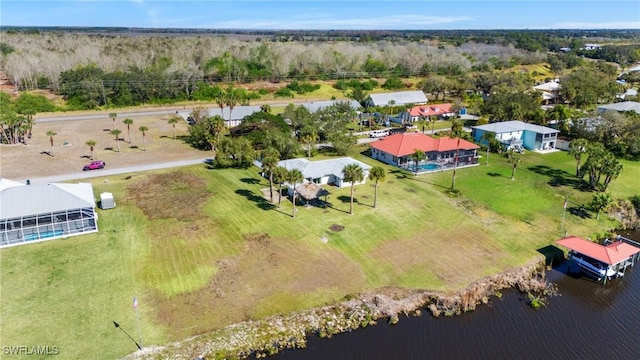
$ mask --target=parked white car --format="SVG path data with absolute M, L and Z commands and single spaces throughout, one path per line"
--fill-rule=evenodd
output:
M 389 135 L 389 131 L 387 130 L 374 130 L 369 133 L 369 137 L 372 138 L 379 138 L 384 137 Z

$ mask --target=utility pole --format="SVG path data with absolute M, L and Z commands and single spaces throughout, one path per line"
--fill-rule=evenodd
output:
M 101 82 L 101 86 L 102 90 L 103 100 L 105 104 L 105 106 L 108 110 L 108 104 L 106 96 L 106 93 L 104 85 L 104 81 L 102 79 Z

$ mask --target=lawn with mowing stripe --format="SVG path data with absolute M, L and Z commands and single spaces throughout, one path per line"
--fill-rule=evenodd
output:
M 587 208 L 595 192 L 586 188 L 586 182 L 575 177 L 575 160 L 564 151 L 545 154 L 528 152 L 522 156 L 515 174 L 515 180 L 511 180 L 512 164 L 503 156 L 491 153 L 489 157 L 489 166 L 485 166 L 485 158 L 481 159 L 479 166 L 458 171 L 456 187 L 474 207 L 480 207 L 512 219 L 515 226 L 529 225 L 532 230 L 547 237 L 561 234 L 564 197 L 568 197 L 568 207 L 565 216 L 565 229 L 573 234 L 586 237 L 596 232 L 615 227 L 615 223 L 602 216 L 597 222 L 594 214 L 588 214 L 587 218 L 580 217 L 575 210 L 582 206 Z M 633 185 L 633 176 L 639 176 L 640 166 L 637 162 L 622 161 L 625 167 L 620 178 L 611 182 L 610 189 L 614 198 L 632 196 L 634 189 L 638 194 L 638 187 Z M 451 171 L 420 176 L 426 180 L 445 187 L 451 187 Z
M 489 164 L 458 170 L 457 187 L 463 196 L 450 197 L 451 171 L 417 176 L 386 166 L 388 179 L 380 184 L 377 209 L 372 207 L 374 188 L 371 182 L 355 187 L 355 214 L 348 214 L 350 189 L 329 187 L 328 208 L 298 206 L 295 219 L 291 202 L 284 198 L 281 208 L 264 197 L 267 180 L 259 176 L 259 169 L 211 169 L 201 166 L 92 179 L 95 193 L 113 192 L 118 205 L 115 209 L 99 212 L 99 233 L 0 250 L 2 346 L 18 344 L 47 344 L 59 346 L 62 359 L 120 357 L 134 350 L 132 341 L 113 327 L 112 320 L 118 321 L 132 335 L 137 334 L 131 297 L 138 296 L 142 332 L 145 344 L 161 344 L 237 322 L 332 303 L 349 295 L 384 287 L 399 287 L 453 292 L 486 275 L 525 263 L 539 255 L 536 250 L 559 237 L 563 198 L 569 196 L 571 208 L 589 201 L 593 193 L 582 190 L 572 175 L 576 163 L 565 152 L 543 155 L 527 152 L 518 168 L 515 181 L 510 180 L 512 164 L 492 153 Z M 610 220 L 578 217 L 568 211 L 565 224 L 571 233 L 583 236 L 615 226 Z M 630 194 L 634 188 L 628 184 L 637 173 L 637 163 L 626 162 L 622 177 L 611 184 L 613 194 Z M 371 165 L 381 165 L 362 153 L 352 156 Z

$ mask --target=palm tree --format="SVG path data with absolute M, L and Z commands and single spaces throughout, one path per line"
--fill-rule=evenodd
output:
M 605 175 L 605 179 L 603 185 L 604 192 L 607 189 L 611 181 L 617 179 L 622 172 L 623 166 L 614 156 L 606 156 L 605 159 L 601 172 L 601 173 Z
M 568 125 L 568 120 L 572 118 L 573 113 L 571 109 L 563 105 L 555 105 L 553 109 L 550 110 L 548 114 L 550 118 L 557 121 L 557 128 L 566 134 L 568 131 L 569 126 Z
M 122 131 L 118 129 L 113 129 L 110 133 L 115 136 L 115 138 L 117 146 L 117 150 L 118 154 L 120 152 L 119 141 L 119 135 L 120 135 Z
M 599 215 L 601 211 L 606 211 L 612 203 L 612 199 L 610 193 L 606 192 L 595 193 L 589 206 L 596 212 L 596 220 L 599 219 Z
M 304 179 L 303 174 L 297 169 L 293 169 L 287 172 L 287 182 L 291 185 L 293 189 L 293 193 L 292 198 L 293 208 L 292 217 L 295 218 L 296 208 L 296 190 L 297 184 L 302 182 Z
M 94 148 L 96 144 L 96 141 L 92 140 L 88 140 L 85 144 L 89 147 L 91 155 L 90 157 L 92 161 L 94 158 L 93 153 L 94 155 Z
M 311 151 L 318 138 L 317 132 L 315 128 L 311 126 L 305 126 L 301 131 L 301 138 L 302 142 L 306 144 L 307 148 L 307 153 L 309 159 L 311 156 Z
M 181 119 L 175 116 L 172 116 L 168 121 L 168 123 L 172 125 L 173 129 L 173 139 L 176 140 L 176 125 L 179 121 Z
M 287 181 L 288 170 L 285 168 L 280 166 L 276 166 L 272 173 L 273 177 L 273 181 L 277 183 L 279 185 L 279 189 L 278 194 L 279 194 L 278 203 L 278 208 L 282 207 L 281 206 L 282 192 L 282 184 Z
M 351 184 L 350 209 L 350 214 L 353 214 L 354 189 L 355 182 L 360 182 L 364 180 L 364 171 L 362 167 L 355 163 L 351 163 L 353 164 L 346 165 L 343 170 L 343 181 L 350 182 Z
M 58 133 L 50 130 L 46 132 L 46 134 L 49 138 L 52 150 L 52 157 L 54 153 L 54 136 L 58 135 L 56 134 Z
M 488 167 L 489 163 L 489 156 L 491 145 L 491 141 L 495 139 L 496 137 L 496 133 L 494 132 L 489 131 L 485 131 L 482 136 L 482 141 L 486 141 L 487 149 L 486 164 Z
M 589 143 L 587 139 L 580 138 L 570 142 L 569 154 L 575 157 L 576 163 L 576 176 L 579 177 L 580 175 L 580 170 L 581 158 L 582 154 L 586 153 Z
M 509 161 L 512 165 L 512 171 L 511 180 L 515 180 L 515 174 L 518 166 L 521 161 L 521 156 L 517 155 L 515 152 L 511 151 L 509 155 Z
M 276 149 L 272 148 L 266 148 L 262 153 L 262 171 L 267 174 L 269 179 L 270 193 L 271 202 L 273 203 L 273 173 L 278 163 L 280 155 Z
M 430 116 L 429 119 L 429 120 L 431 123 L 432 124 L 431 135 L 434 135 L 435 131 L 435 123 L 437 119 L 438 118 L 434 116 Z
M 380 166 L 374 166 L 374 167 L 370 169 L 369 175 L 369 179 L 373 181 L 375 181 L 374 189 L 374 202 L 373 207 L 376 208 L 377 204 L 378 182 L 380 181 L 384 181 L 386 177 L 386 172 L 384 168 Z
M 146 133 L 149 129 L 149 128 L 145 126 L 141 126 L 137 129 L 141 132 L 142 132 L 143 140 L 143 148 L 145 152 L 146 150 Z
M 215 144 L 217 145 L 220 141 L 220 139 L 226 127 L 224 119 L 220 116 L 217 115 L 211 118 L 210 119 L 211 125 L 211 129 L 215 134 Z
M 115 121 L 117 116 L 117 113 L 109 113 L 109 118 L 111 118 L 113 123 L 113 129 L 116 129 L 116 125 Z
M 229 86 L 226 91 L 224 97 L 224 104 L 229 107 L 229 122 L 231 125 L 232 115 L 232 111 L 235 106 L 240 102 L 240 99 L 236 91 L 231 84 Z
M 414 153 L 410 155 L 412 159 L 413 159 L 414 163 L 415 174 L 417 175 L 419 162 L 424 160 L 426 159 L 426 155 L 423 150 L 418 149 L 414 149 Z
M 130 126 L 132 125 L 134 121 L 130 118 L 127 118 L 123 120 L 123 123 L 127 125 L 128 139 L 129 144 L 131 144 Z
M 456 155 L 455 156 L 454 161 L 454 165 L 452 177 L 452 184 L 451 189 L 454 190 L 455 190 L 456 177 L 457 167 L 459 159 L 460 141 L 460 137 L 457 137 Z

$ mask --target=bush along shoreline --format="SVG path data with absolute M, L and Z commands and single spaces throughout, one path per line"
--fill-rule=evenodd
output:
M 399 289 L 380 289 L 375 293 L 368 293 L 346 300 L 335 305 L 312 309 L 285 315 L 278 315 L 255 321 L 248 321 L 227 326 L 213 332 L 188 338 L 182 341 L 162 346 L 150 346 L 129 355 L 123 359 L 242 359 L 254 356 L 258 358 L 276 354 L 282 349 L 305 348 L 307 336 L 329 337 L 335 334 L 351 331 L 374 324 L 383 319 L 393 324 L 397 323 L 402 315 L 407 316 L 411 315 L 418 316 L 424 311 L 430 311 L 433 316 L 451 316 L 474 310 L 477 305 L 488 303 L 491 296 L 501 297 L 500 289 L 515 288 L 533 298 L 541 300 L 545 296 L 553 294 L 547 290 L 554 287 L 546 281 L 542 260 L 537 260 L 524 266 L 508 270 L 499 274 L 480 279 L 456 294 L 451 296 L 435 291 L 415 291 Z

